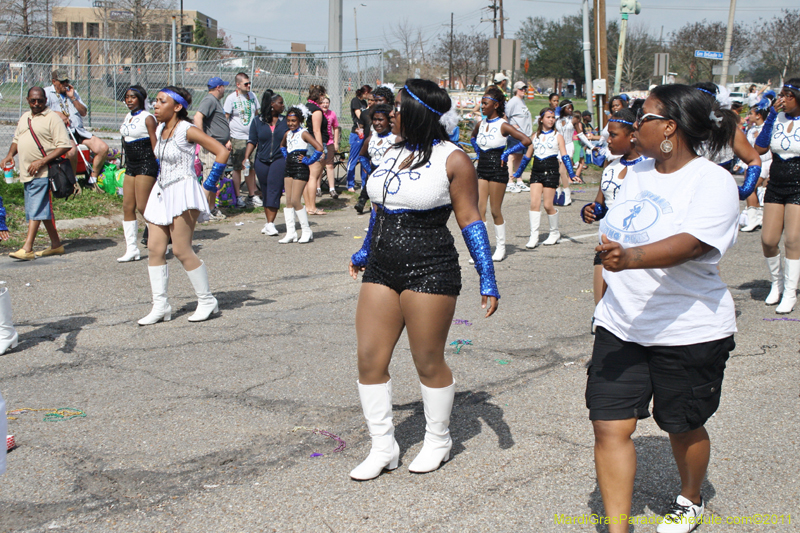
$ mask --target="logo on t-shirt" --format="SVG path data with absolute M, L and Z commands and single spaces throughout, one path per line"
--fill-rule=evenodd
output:
M 672 207 L 666 200 L 648 191 L 642 191 L 633 199 L 614 205 L 601 222 L 601 230 L 611 240 L 625 244 L 641 244 L 651 241 L 647 231 L 657 223 L 662 214 L 672 213 Z

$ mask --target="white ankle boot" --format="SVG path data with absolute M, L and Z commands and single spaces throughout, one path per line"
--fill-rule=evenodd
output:
M 528 243 L 526 244 L 526 248 L 531 249 L 536 248 L 539 243 L 539 230 L 541 219 L 541 211 L 529 211 L 530 230 L 531 234 Z
M 571 205 L 572 201 L 571 200 L 571 190 L 569 187 L 565 187 L 567 188 L 564 188 L 564 201 L 563 206 L 567 206 Z
M 560 232 L 558 228 L 558 212 L 557 209 L 555 215 L 548 215 L 548 217 L 550 232 L 548 238 L 541 244 L 546 245 L 552 245 L 557 244 L 561 236 Z
M 415 459 L 409 466 L 409 472 L 424 473 L 433 471 L 439 468 L 441 464 L 449 460 L 453 442 L 449 430 L 450 418 L 454 399 L 455 383 L 443 388 L 429 388 L 420 383 L 422 393 L 426 423 L 426 432 L 422 449 Z
M 362 407 L 372 441 L 371 449 L 367 459 L 350 472 L 350 477 L 356 480 L 367 480 L 375 478 L 384 470 L 394 470 L 398 467 L 400 450 L 394 436 L 394 427 L 392 421 L 392 386 L 391 380 L 386 383 L 374 385 L 365 385 L 358 383 L 359 394 Z
M 278 241 L 280 243 L 290 243 L 297 242 L 298 239 L 295 227 L 295 209 L 286 207 L 288 208 L 284 208 L 284 213 L 287 231 L 286 236 Z
M 307 243 L 313 241 L 313 233 L 310 227 L 307 211 L 305 207 L 300 210 L 295 212 L 300 224 L 302 230 L 300 239 L 296 242 L 301 243 Z
M 776 314 L 787 314 L 791 312 L 796 304 L 797 298 L 796 290 L 798 285 L 798 281 L 800 277 L 800 260 L 795 260 L 785 259 L 784 264 L 784 289 L 783 296 L 780 303 L 776 309 Z
M 761 220 L 763 212 L 760 208 L 752 207 L 748 207 L 745 211 L 747 219 L 747 224 L 739 230 L 742 232 L 751 232 L 761 226 Z
M 138 321 L 139 325 L 149 325 L 154 324 L 162 320 L 167 321 L 171 320 L 171 307 L 168 302 L 167 296 L 168 282 L 168 264 L 157 266 L 149 266 L 148 268 L 153 298 L 153 307 L 150 313 L 145 317 Z
M 765 305 L 771 306 L 779 303 L 781 295 L 784 291 L 784 277 L 782 269 L 782 262 L 780 252 L 777 256 L 765 258 L 770 273 L 771 283 L 771 289 L 765 301 Z
M 118 262 L 123 262 L 138 261 L 140 258 L 140 252 L 137 243 L 138 224 L 136 220 L 132 221 L 123 221 L 123 227 L 126 244 L 126 253 L 117 259 Z
M 505 223 L 501 225 L 494 225 L 495 232 L 496 238 L 496 248 L 495 252 L 492 256 L 492 260 L 496 262 L 502 261 L 506 256 L 506 238 Z
M 187 274 L 198 298 L 198 302 L 195 313 L 187 319 L 191 322 L 198 322 L 207 320 L 212 313 L 217 313 L 219 309 L 217 300 L 210 291 L 207 270 L 205 264 L 201 260 L 201 266 L 191 271 L 186 271 Z
M 13 325 L 10 295 L 7 287 L 0 289 L 0 356 L 9 350 L 18 346 L 19 337 Z M 5 411 L 0 410 L 0 417 L 5 417 Z M 0 440 L 5 433 L 0 432 Z

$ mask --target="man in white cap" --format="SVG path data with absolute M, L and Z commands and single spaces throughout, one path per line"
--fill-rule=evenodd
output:
M 531 114 L 524 100 L 527 90 L 527 84 L 523 81 L 516 81 L 513 86 L 513 95 L 506 105 L 505 112 L 508 123 L 524 133 L 529 138 L 532 134 L 532 121 Z M 508 169 L 511 177 L 507 188 L 507 192 L 521 192 L 531 190 L 526 186 L 521 177 L 514 183 L 513 176 L 520 164 L 524 153 L 515 153 L 510 155 L 508 163 Z M 509 136 L 507 143 L 507 148 L 511 148 L 520 142 Z
M 498 72 L 493 79 L 493 83 L 505 93 L 508 91 L 508 86 L 509 78 L 500 72 Z

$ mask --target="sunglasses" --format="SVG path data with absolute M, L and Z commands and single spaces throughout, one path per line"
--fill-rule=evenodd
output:
M 394 108 L 395 113 L 401 113 L 401 103 L 400 105 L 399 103 L 395 105 Z
M 47 100 L 44 98 L 29 98 L 29 102 L 32 103 L 46 103 Z
M 247 82 L 245 83 L 241 84 L 244 86 L 251 86 L 251 82 Z
M 642 108 L 639 108 L 636 119 L 636 123 L 637 127 L 641 127 L 642 124 L 651 120 L 669 120 L 668 118 L 657 114 L 651 113 L 644 114 Z

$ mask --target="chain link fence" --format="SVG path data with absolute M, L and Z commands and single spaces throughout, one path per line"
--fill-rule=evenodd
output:
M 259 98 L 268 87 L 283 96 L 287 106 L 300 102 L 305 102 L 309 86 L 315 84 L 326 86 L 331 99 L 331 108 L 336 111 L 343 129 L 351 127 L 349 102 L 357 88 L 366 83 L 375 86 L 383 79 L 383 55 L 381 50 L 334 53 L 282 53 L 213 48 L 170 41 L 151 40 L 147 41 L 30 36 L 5 34 L 0 36 L 0 151 L 4 152 L 10 144 L 18 118 L 29 108 L 25 99 L 29 87 L 51 85 L 50 72 L 57 68 L 65 70 L 88 110 L 83 125 L 97 132 L 118 132 L 119 126 L 128 111 L 123 99 L 128 87 L 137 83 L 146 88 L 152 100 L 160 88 L 172 84 L 187 88 L 193 95 L 194 102 L 198 103 L 206 93 L 209 78 L 216 76 L 232 83 L 228 91 L 233 90 L 235 75 L 239 72 L 248 73 L 252 84 L 251 89 Z

